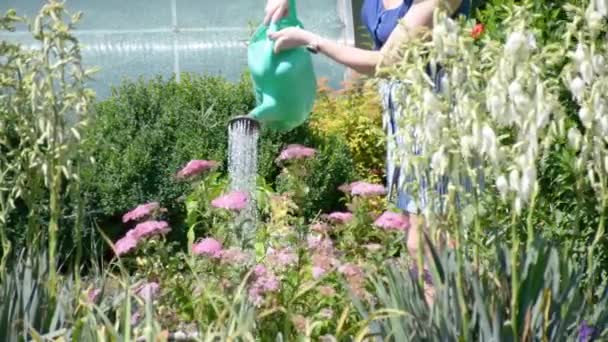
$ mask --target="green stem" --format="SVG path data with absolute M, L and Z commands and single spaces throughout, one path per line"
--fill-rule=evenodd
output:
M 589 249 L 587 263 L 589 282 L 588 287 L 590 290 L 594 288 L 595 278 L 595 271 L 594 256 L 596 247 L 604 236 L 605 232 L 606 208 L 608 204 L 607 201 L 607 195 L 605 180 L 601 172 L 600 171 L 599 175 L 601 187 L 601 198 L 600 215 L 598 227 L 593 241 Z M 589 297 L 593 296 L 590 292 Z
M 456 282 L 458 299 L 462 318 L 462 336 L 464 336 L 466 341 L 469 337 L 469 322 L 468 311 L 464 291 L 464 278 L 463 269 L 465 262 L 463 252 L 463 243 L 462 230 L 460 229 L 456 205 L 456 194 L 453 188 L 449 192 L 449 204 L 448 222 L 456 229 L 456 244 L 457 272 Z
M 518 321 L 519 284 L 519 276 L 518 272 L 519 256 L 519 236 L 516 223 L 517 219 L 517 214 L 513 207 L 511 227 L 512 241 L 512 247 L 511 262 L 512 266 L 511 273 L 511 289 L 512 293 L 511 308 L 511 319 L 513 338 L 517 339 L 519 335 Z
M 2 247 L 2 256 L 0 260 L 0 280 L 4 280 L 6 272 L 6 265 L 11 249 L 11 244 L 6 235 L 6 224 L 2 223 L 0 229 L 0 240 Z
M 84 223 L 84 202 L 82 198 L 81 192 L 80 181 L 80 164 L 78 164 L 77 171 L 78 179 L 72 181 L 76 181 L 75 185 L 76 205 L 77 206 L 76 213 L 74 232 L 74 237 L 76 245 L 76 253 L 74 263 L 74 271 L 76 278 L 76 288 L 78 289 L 80 286 L 80 269 L 82 257 L 82 235 Z
M 527 243 L 528 249 L 532 244 L 534 240 L 534 233 L 533 216 L 535 208 L 537 196 L 537 192 L 538 186 L 539 185 L 535 184 L 534 189 L 531 196 L 531 200 L 527 217 Z
M 60 197 L 59 191 L 61 184 L 61 172 L 54 171 L 51 185 L 50 204 L 50 215 L 48 244 L 49 248 L 49 278 L 51 295 L 55 293 L 57 281 L 56 266 L 57 235 L 59 230 L 60 206 L 59 207 Z
M 477 271 L 481 270 L 480 269 L 480 256 L 481 234 L 481 216 L 480 207 L 479 190 L 476 186 L 474 193 L 475 207 L 474 233 L 475 244 L 474 245 L 474 263 Z M 470 179 L 476 179 L 475 177 Z

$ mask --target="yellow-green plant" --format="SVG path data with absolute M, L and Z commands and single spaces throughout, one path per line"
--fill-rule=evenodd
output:
M 321 80 L 318 97 L 311 115 L 310 126 L 315 133 L 325 137 L 334 135 L 343 136 L 346 140 L 354 161 L 357 173 L 363 178 L 372 181 L 378 181 L 382 178 L 385 159 L 384 133 L 382 127 L 382 109 L 377 89 L 371 82 L 365 82 L 345 83 L 343 89 L 335 91 L 326 86 L 326 81 Z
M 82 223 L 82 203 L 79 199 L 79 166 L 82 160 L 80 148 L 81 130 L 86 123 L 94 93 L 84 85 L 91 71 L 85 69 L 81 63 L 80 47 L 77 40 L 70 32 L 81 17 L 80 13 L 70 14 L 64 8 L 64 2 L 49 0 L 42 8 L 39 14 L 30 24 L 30 30 L 35 42 L 34 48 L 26 49 L 20 45 L 4 41 L 0 45 L 0 124 L 0 235 L 3 250 L 2 267 L 11 248 L 6 235 L 9 216 L 17 207 L 16 201 L 22 202 L 28 214 L 27 225 L 25 236 L 30 245 L 39 237 L 48 242 L 49 265 L 55 265 L 58 236 L 66 211 L 65 203 L 72 198 L 76 199 L 74 235 L 78 247 Z M 10 11 L 2 20 L 2 27 L 12 29 L 13 25 L 25 19 L 16 16 L 14 11 Z M 56 279 L 55 267 L 51 266 L 49 276 L 52 290 Z M 48 234 L 42 234 L 45 227 Z

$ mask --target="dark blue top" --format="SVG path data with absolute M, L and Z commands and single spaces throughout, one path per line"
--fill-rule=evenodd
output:
M 403 0 L 402 4 L 396 8 L 386 10 L 382 0 L 364 0 L 361 12 L 362 20 L 371 35 L 374 42 L 374 48 L 378 50 L 383 46 L 398 23 L 399 20 L 405 15 L 412 5 L 415 0 Z M 470 11 L 470 0 L 463 0 L 455 15 L 461 14 L 468 15 Z

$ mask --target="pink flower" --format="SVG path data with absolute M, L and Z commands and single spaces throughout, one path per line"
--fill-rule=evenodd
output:
M 96 302 L 96 301 L 101 293 L 101 290 L 99 289 L 92 288 L 87 291 L 87 297 L 88 301 L 92 303 Z
M 325 223 L 321 222 L 318 222 L 310 226 L 310 228 L 311 230 L 319 233 L 324 233 L 329 231 L 330 230 L 330 226 Z
M 312 250 L 320 250 L 326 252 L 333 252 L 333 243 L 331 239 L 318 235 L 319 236 L 309 236 L 307 239 L 308 248 Z
M 248 292 L 250 300 L 256 305 L 258 306 L 262 303 L 263 295 L 270 292 L 274 292 L 278 291 L 280 285 L 279 280 L 274 273 L 268 270 L 264 265 L 258 264 L 253 269 L 254 280 Z
M 281 152 L 276 161 L 279 162 L 289 160 L 309 158 L 315 155 L 316 151 L 315 149 L 306 147 L 302 145 L 296 144 L 289 145 Z
M 311 272 L 312 270 L 312 275 L 314 279 L 318 279 L 324 275 L 327 271 L 323 268 L 319 266 L 313 266 Z
M 335 212 L 328 215 L 328 219 L 333 222 L 336 223 L 343 224 L 347 223 L 352 220 L 353 216 L 353 214 L 348 212 Z
M 364 182 L 358 181 L 360 182 L 355 182 L 351 184 L 350 189 L 352 195 L 357 196 L 369 197 L 385 195 L 387 190 L 381 185 Z
M 132 236 L 128 234 L 127 235 L 115 242 L 113 248 L 116 255 L 119 256 L 123 255 L 131 251 L 137 247 L 138 240 L 136 239 Z
M 352 184 L 344 184 L 340 186 L 339 185 L 338 190 L 346 194 L 351 192 L 352 186 Z
M 299 314 L 296 314 L 292 316 L 291 321 L 296 329 L 298 331 L 301 333 L 305 333 L 307 325 L 308 325 L 308 321 L 304 316 Z
M 138 205 L 138 206 L 127 213 L 123 215 L 122 219 L 123 223 L 133 220 L 140 220 L 147 217 L 151 216 L 155 212 L 161 208 L 158 202 L 150 202 L 150 203 Z
M 248 198 L 247 194 L 243 192 L 237 191 L 232 191 L 227 194 L 220 196 L 213 200 L 212 199 L 211 205 L 216 208 L 220 208 L 228 210 L 239 211 L 243 209 L 247 206 Z
M 313 269 L 313 274 L 321 275 L 326 272 L 332 269 L 337 263 L 336 259 L 332 254 L 314 253 L 311 258 Z M 320 268 L 324 270 L 324 272 L 321 272 Z
M 152 300 L 156 295 L 159 292 L 160 288 L 159 284 L 155 282 L 151 282 L 140 285 L 135 291 L 135 294 L 145 300 Z
M 335 291 L 332 287 L 328 286 L 321 286 L 317 288 L 320 294 L 323 296 L 329 297 L 335 295 L 336 292 Z
M 214 258 L 221 258 L 222 246 L 220 242 L 212 238 L 205 238 L 193 246 L 192 250 L 195 255 L 202 255 Z
M 362 269 L 358 266 L 351 263 L 348 263 L 343 265 L 338 268 L 338 271 L 344 275 L 348 278 L 358 276 L 363 274 L 363 273 Z
M 189 178 L 197 176 L 206 171 L 211 170 L 215 168 L 219 165 L 216 161 L 206 160 L 192 160 L 177 173 L 177 179 L 182 179 Z
M 229 264 L 243 264 L 251 259 L 250 255 L 244 252 L 239 248 L 232 247 L 226 250 L 221 250 L 219 253 L 222 263 Z
M 377 226 L 386 230 L 398 230 L 403 231 L 409 229 L 409 220 L 408 216 L 400 213 L 396 213 L 387 211 L 382 214 L 373 224 Z
M 347 281 L 351 289 L 356 296 L 363 297 L 365 294 L 365 279 L 363 271 L 359 266 L 349 263 L 348 263 L 339 267 L 338 271 L 343 274 Z
M 280 267 L 288 266 L 293 265 L 297 262 L 298 256 L 289 248 L 284 248 L 276 250 L 272 249 L 268 249 L 268 259 L 271 264 Z
M 150 236 L 157 235 L 165 235 L 171 230 L 167 222 L 163 221 L 145 221 L 147 222 L 140 223 L 127 233 L 127 235 L 131 235 L 134 239 L 139 240 L 142 238 L 146 238 Z

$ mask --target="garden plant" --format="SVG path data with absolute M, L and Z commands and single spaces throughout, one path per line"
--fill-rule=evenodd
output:
M 311 120 L 291 133 L 261 132 L 258 186 L 253 194 L 231 191 L 226 170 L 226 121 L 251 109 L 253 97 L 247 80 L 235 84 L 213 77 L 189 75 L 176 80 L 126 81 L 109 99 L 96 103 L 86 82 L 94 70 L 83 67 L 78 40 L 70 32 L 82 17 L 68 12 L 61 1 L 49 0 L 31 22 L 10 11 L 0 19 L 0 28 L 9 31 L 27 22 L 37 47 L 28 49 L 4 40 L 0 44 L 0 289 L 0 341 L 154 341 L 177 340 L 210 341 L 597 341 L 608 339 L 608 263 L 606 230 L 608 187 L 608 2 L 604 0 L 560 0 L 543 7 L 532 1 L 487 1 L 479 7 L 475 20 L 454 19 L 437 10 L 432 29 L 390 52 L 397 62 L 380 67 L 377 77 L 334 93 L 322 87 Z M 403 80 L 400 96 L 404 142 L 412 144 L 415 131 L 419 150 L 402 150 L 397 157 L 414 179 L 409 190 L 429 200 L 424 212 L 417 256 L 409 255 L 406 243 L 411 221 L 388 201 L 383 183 L 383 145 L 381 129 L 381 111 L 373 88 L 381 77 Z M 251 249 L 240 242 L 241 212 L 252 201 L 257 204 L 256 233 Z M 448 181 L 447 193 L 442 195 L 418 184 Z M 441 91 L 433 92 L 433 76 L 440 78 Z

